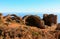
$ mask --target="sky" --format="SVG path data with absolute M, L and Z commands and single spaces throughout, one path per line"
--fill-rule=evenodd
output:
M 60 15 L 60 0 L 0 0 L 0 12 L 3 13 L 10 13 L 8 14 L 17 13 L 15 14 L 20 13 L 24 13 L 27 14 L 25 13 L 32 14 L 37 14 L 35 15 L 39 14 L 44 13 L 50 14 L 51 13 L 59 15 L 58 16 L 58 22 L 60 22 L 60 17 L 59 19 Z M 20 14 L 22 15 L 24 14 Z
M 60 13 L 60 0 L 0 0 L 0 12 L 37 12 L 50 13 L 56 13 L 56 12 Z

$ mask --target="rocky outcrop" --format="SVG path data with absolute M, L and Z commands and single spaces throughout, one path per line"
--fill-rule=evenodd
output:
M 23 17 L 26 25 L 33 26 L 43 29 L 44 29 L 43 22 L 40 17 L 33 15 L 28 15 Z
M 43 19 L 45 23 L 45 25 L 51 26 L 53 24 L 57 24 L 57 15 L 51 14 L 47 15 L 49 14 L 44 14 L 43 17 Z
M 57 15 L 49 14 L 50 15 L 46 14 L 43 16 L 43 21 L 39 16 L 33 15 L 27 15 L 21 18 L 21 17 L 14 15 L 16 14 L 11 14 L 10 16 L 10 14 L 6 16 L 3 16 L 4 15 L 0 14 L 0 39 L 60 39 L 60 30 L 59 32 L 60 28 L 60 26 L 59 28 L 60 24 L 57 24 Z

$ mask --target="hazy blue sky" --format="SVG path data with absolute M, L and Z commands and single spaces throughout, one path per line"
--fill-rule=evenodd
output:
M 30 13 L 33 14 L 37 14 L 35 15 L 39 14 L 38 15 L 41 13 L 53 13 L 58 15 L 58 22 L 60 22 L 60 14 L 56 14 L 59 13 L 60 13 L 60 0 L 0 0 L 0 12 L 4 13 L 7 12 L 15 12 L 19 13 L 17 12 L 21 13 L 22 12 L 26 14 L 27 11 L 29 15 Z M 21 15 L 23 15 L 22 13 Z M 18 13 L 18 15 L 19 15 L 19 14 Z M 40 16 L 41 16 L 41 15 L 40 14 Z
M 50 13 L 56 12 L 60 13 L 60 0 L 0 0 L 0 12 L 42 12 L 47 13 L 50 12 L 48 13 L 52 12 Z

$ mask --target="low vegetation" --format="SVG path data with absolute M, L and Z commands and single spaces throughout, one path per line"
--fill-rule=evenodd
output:
M 43 22 L 44 20 L 41 20 L 40 17 L 37 16 L 32 16 L 32 18 L 30 18 L 31 15 L 26 17 L 26 16 L 23 19 L 21 17 L 19 17 L 13 14 L 13 15 L 7 15 L 7 16 L 4 16 L 2 14 L 0 14 L 0 39 L 60 39 L 60 31 L 59 31 L 60 28 L 59 27 L 60 25 L 58 24 L 53 21 L 53 22 L 47 21 L 50 22 L 50 24 L 52 24 L 51 26 L 45 25 L 44 22 Z M 36 27 L 35 25 L 33 25 L 33 23 L 31 23 L 31 21 L 28 21 L 34 19 L 32 22 L 34 22 L 34 20 L 35 20 Z M 30 22 L 30 24 L 25 24 Z M 26 20 L 28 20 L 27 22 Z M 52 23 L 54 23 L 53 25 Z M 27 18 L 27 17 L 29 17 Z M 54 18 L 55 19 L 55 17 Z M 38 26 L 37 25 L 38 24 Z M 43 24 L 41 25 L 41 24 Z M 47 18 L 48 18 L 48 17 Z M 36 18 L 36 19 L 35 19 Z M 50 19 L 50 18 L 49 18 Z M 40 20 L 39 19 L 40 19 Z M 33 25 L 33 26 L 32 25 Z M 40 26 L 40 27 L 39 27 Z

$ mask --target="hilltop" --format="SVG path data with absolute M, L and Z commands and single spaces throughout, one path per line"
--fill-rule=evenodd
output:
M 27 15 L 23 17 L 20 17 L 14 14 L 9 15 L 11 14 L 9 14 L 5 16 L 3 16 L 0 12 L 0 38 L 3 39 L 60 39 L 60 30 L 59 32 L 60 28 L 60 26 L 59 28 L 60 24 L 57 23 L 57 15 L 51 14 L 47 15 L 49 14 L 45 14 L 44 13 L 43 18 L 42 20 L 39 16 L 35 15 Z

